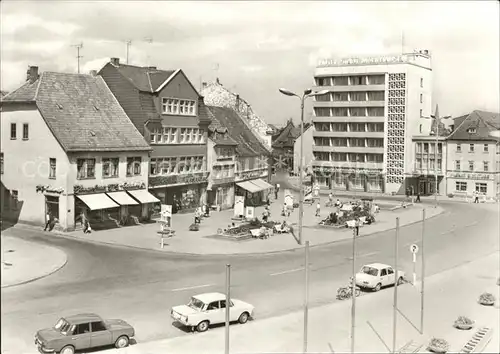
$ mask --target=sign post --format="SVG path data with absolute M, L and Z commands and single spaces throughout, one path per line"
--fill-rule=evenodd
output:
M 412 244 L 410 247 L 410 250 L 412 254 L 413 262 L 413 284 L 415 287 L 416 283 L 416 257 L 419 250 L 418 246 L 416 244 Z

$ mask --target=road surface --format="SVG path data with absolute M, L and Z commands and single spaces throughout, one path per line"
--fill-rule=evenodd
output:
M 192 294 L 213 291 L 224 291 L 225 265 L 230 262 L 232 269 L 232 296 L 256 305 L 256 319 L 278 315 L 300 309 L 303 304 L 304 250 L 287 251 L 279 254 L 252 256 L 189 256 L 87 243 L 77 240 L 12 228 L 8 234 L 24 239 L 61 248 L 68 254 L 68 263 L 63 269 L 51 276 L 32 283 L 2 290 L 2 353 L 34 353 L 33 336 L 37 329 L 53 325 L 59 316 L 83 312 L 95 312 L 106 318 L 123 318 L 135 326 L 137 343 L 187 334 L 183 329 L 172 325 L 169 315 L 171 306 L 186 303 Z M 427 276 L 491 253 L 499 249 L 498 230 L 498 210 L 496 205 L 478 205 L 447 202 L 442 204 L 446 212 L 426 222 L 425 253 Z M 352 267 L 352 242 L 347 240 L 335 244 L 310 248 L 310 299 L 313 306 L 335 301 L 336 288 L 347 283 Z M 370 262 L 394 263 L 394 230 L 357 239 L 357 267 Z M 413 243 L 420 244 L 422 225 L 418 223 L 400 228 L 399 267 L 411 273 L 411 257 L 409 246 Z M 305 238 L 314 229 L 304 229 Z

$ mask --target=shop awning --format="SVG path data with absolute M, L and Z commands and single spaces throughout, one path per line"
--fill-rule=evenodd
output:
M 256 193 L 265 189 L 249 181 L 246 181 L 242 182 L 236 183 L 236 185 L 246 190 L 251 193 Z
M 256 179 L 251 181 L 252 183 L 264 189 L 272 189 L 273 187 L 272 185 L 261 179 Z
M 105 193 L 110 197 L 117 203 L 121 205 L 138 205 L 139 203 L 129 196 L 126 192 L 122 191 L 117 191 L 119 192 L 113 192 Z
M 135 198 L 141 203 L 143 204 L 150 203 L 156 203 L 160 202 L 160 200 L 143 188 L 142 190 L 132 190 L 127 192 L 132 195 Z
M 84 202 L 91 210 L 96 210 L 119 207 L 120 206 L 116 203 L 104 193 L 97 194 L 77 195 L 77 198 Z

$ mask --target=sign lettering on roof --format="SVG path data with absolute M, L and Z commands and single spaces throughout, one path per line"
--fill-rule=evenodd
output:
M 408 62 L 408 55 L 392 55 L 388 56 L 368 57 L 356 57 L 336 59 L 319 59 L 317 67 L 333 67 L 338 66 L 361 65 L 380 65 L 385 64 L 404 63 Z

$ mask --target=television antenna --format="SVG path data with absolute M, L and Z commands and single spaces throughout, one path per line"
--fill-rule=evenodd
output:
M 84 48 L 83 47 L 83 42 L 79 43 L 81 44 L 71 45 L 71 47 L 75 47 L 77 50 L 77 57 L 76 55 L 77 61 L 77 69 L 78 75 L 80 72 L 80 58 L 82 58 L 84 57 L 80 55 L 80 49 Z

